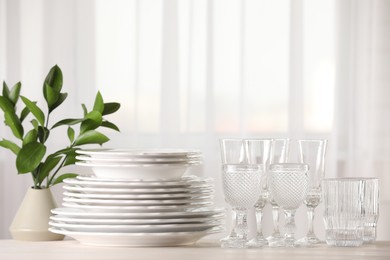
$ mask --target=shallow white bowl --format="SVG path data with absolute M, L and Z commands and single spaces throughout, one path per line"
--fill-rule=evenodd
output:
M 76 162 L 76 165 L 82 166 L 91 167 L 93 172 L 98 178 L 117 179 L 128 180 L 141 179 L 145 180 L 150 179 L 157 179 L 161 178 L 168 179 L 177 179 L 182 177 L 188 169 L 189 165 L 185 164 L 144 164 L 140 165 L 126 164 L 100 164 L 80 162 Z

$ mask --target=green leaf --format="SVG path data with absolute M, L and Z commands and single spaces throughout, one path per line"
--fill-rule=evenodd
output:
M 53 183 L 50 185 L 55 185 L 63 182 L 64 179 L 73 178 L 74 178 L 78 176 L 78 174 L 72 173 L 65 173 L 67 174 L 63 174 L 59 176 L 59 177 L 55 179 Z
M 26 107 L 21 111 L 20 120 L 22 123 L 26 117 L 27 117 L 30 112 L 31 111 L 27 108 L 29 107 Z
M 46 83 L 45 82 L 43 90 L 44 94 L 44 97 L 47 103 L 49 109 L 56 103 L 60 95 L 60 93 L 55 91 L 51 86 Z
M 45 143 L 47 140 L 49 136 L 50 132 L 50 130 L 45 127 L 39 126 L 38 127 L 38 136 L 39 140 L 41 143 Z
M 81 133 L 83 133 L 89 130 L 92 130 L 97 128 L 101 125 L 102 121 L 102 116 L 100 112 L 95 111 L 91 111 L 85 116 L 85 120 L 81 123 L 80 130 Z
M 31 122 L 32 126 L 33 124 L 34 130 L 35 128 L 38 132 L 39 125 L 38 121 L 36 119 L 32 119 Z
M 15 110 L 13 104 L 5 97 L 4 96 L 0 96 L 0 108 L 5 112 L 3 113 L 10 112 L 14 112 Z
M 7 149 L 11 150 L 15 155 L 19 155 L 18 154 L 21 148 L 18 145 L 11 141 L 6 139 L 4 139 L 0 141 L 0 146 Z
M 100 113 L 101 114 L 103 113 L 104 109 L 104 105 L 103 98 L 100 92 L 98 92 L 96 96 L 94 104 L 93 111 L 96 111 Z
M 103 127 L 109 128 L 117 131 L 120 132 L 120 130 L 115 124 L 108 121 L 103 121 L 101 125 Z
M 62 157 L 49 157 L 44 161 L 46 162 L 42 163 L 39 169 L 38 176 L 38 182 L 41 183 L 45 180 L 44 179 L 48 177 L 50 173 L 58 164 L 61 161 Z
M 9 99 L 9 97 L 10 91 L 8 86 L 5 81 L 3 81 L 3 85 L 2 94 L 5 98 Z
M 102 114 L 103 116 L 106 115 L 111 114 L 115 112 L 120 109 L 120 104 L 115 102 L 110 102 L 112 103 L 105 103 L 104 105 L 104 109 Z
M 5 123 L 9 126 L 15 137 L 22 140 L 24 131 L 23 128 L 23 127 L 19 119 L 15 114 L 14 111 L 6 111 L 4 115 L 5 119 Z
M 75 145 L 94 144 L 100 144 L 100 145 L 108 141 L 109 139 L 108 137 L 101 133 L 94 130 L 90 130 L 78 136 L 75 141 Z
M 67 148 L 59 150 L 54 153 L 53 153 L 47 157 L 55 157 L 61 155 L 75 154 L 76 148 Z
M 15 106 L 19 98 L 20 94 L 21 87 L 21 83 L 19 82 L 14 85 L 9 93 L 9 99 L 13 104 Z
M 34 171 L 39 165 L 44 156 L 46 152 L 46 147 L 42 144 L 38 142 L 31 142 L 21 148 L 17 156 L 16 161 L 16 166 L 19 173 L 26 173 Z
M 66 93 L 60 93 L 57 100 L 49 109 L 49 113 L 52 112 L 52 111 L 63 103 L 67 97 L 68 94 Z
M 86 104 L 81 104 L 83 111 L 83 116 L 85 117 L 88 113 L 88 111 L 85 105 Z
M 65 119 L 63 120 L 62 120 L 54 124 L 51 128 L 51 129 L 55 128 L 59 126 L 66 125 L 74 125 L 82 122 L 86 119 Z
M 56 65 L 52 67 L 45 79 L 43 89 L 47 83 L 53 90 L 55 92 L 60 93 L 62 88 L 63 82 L 63 77 L 61 69 Z
M 64 166 L 73 165 L 78 161 L 76 158 L 77 155 L 75 151 L 71 152 L 73 153 L 68 153 L 66 159 L 64 163 Z
M 70 127 L 69 126 L 67 132 L 68 136 L 69 139 L 71 144 L 74 140 L 75 134 L 75 133 L 74 129 Z
M 22 101 L 23 101 L 30 111 L 35 117 L 37 119 L 41 126 L 44 126 L 45 122 L 45 116 L 41 109 L 33 102 L 31 101 L 27 98 L 23 96 L 21 96 Z
M 31 130 L 27 133 L 23 139 L 23 146 L 24 146 L 31 142 L 36 141 L 37 141 L 38 135 L 38 133 L 36 129 L 33 129 Z

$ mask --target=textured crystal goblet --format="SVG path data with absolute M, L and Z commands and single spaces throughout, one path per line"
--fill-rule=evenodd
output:
M 225 201 L 231 206 L 235 217 L 232 229 L 229 236 L 221 241 L 221 246 L 231 248 L 242 248 L 247 247 L 248 237 L 247 214 L 247 210 L 254 206 L 260 194 L 261 182 L 261 171 L 257 165 L 223 165 L 223 175 L 222 179 L 223 183 L 223 189 L 225 197 Z
M 272 197 L 279 206 L 284 210 L 286 218 L 285 228 L 286 232 L 284 239 L 284 245 L 287 247 L 294 247 L 299 246 L 295 239 L 295 213 L 298 208 L 303 202 L 306 196 L 309 182 L 308 173 L 309 166 L 305 164 L 282 163 L 284 164 L 274 164 L 270 165 L 269 187 Z

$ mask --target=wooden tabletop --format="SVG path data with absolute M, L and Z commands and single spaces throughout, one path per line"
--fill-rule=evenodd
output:
M 48 259 L 53 260 L 78 260 L 89 259 L 93 260 L 104 259 L 125 259 L 146 260 L 150 259 L 173 260 L 203 260 L 207 259 L 218 260 L 224 260 L 237 259 L 242 260 L 249 259 L 260 260 L 271 259 L 275 260 L 282 259 L 295 260 L 293 259 L 305 260 L 322 259 L 331 260 L 336 259 L 341 260 L 372 259 L 390 260 L 390 241 L 377 242 L 360 247 L 352 248 L 330 247 L 324 244 L 316 247 L 308 248 L 272 248 L 250 249 L 221 249 L 217 241 L 203 240 L 192 246 L 180 247 L 161 247 L 145 248 L 117 247 L 95 247 L 82 245 L 76 241 L 72 240 L 49 242 L 26 242 L 11 240 L 0 240 L 0 260 L 44 260 Z

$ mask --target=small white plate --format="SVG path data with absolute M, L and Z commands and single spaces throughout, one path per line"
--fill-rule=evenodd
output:
M 187 158 L 189 157 L 183 158 L 144 158 L 140 157 L 134 158 L 105 158 L 93 157 L 80 155 L 75 157 L 77 160 L 84 161 L 88 163 L 107 164 L 192 164 L 200 164 L 202 161 L 202 157 L 193 157 Z
M 207 184 L 202 185 L 194 186 L 178 188 L 122 188 L 102 188 L 88 187 L 84 187 L 69 185 L 64 185 L 63 188 L 64 190 L 85 193 L 93 193 L 116 194 L 158 194 L 181 193 L 190 193 L 207 190 L 213 189 L 213 185 Z
M 67 223 L 82 224 L 86 224 L 109 225 L 124 225 L 133 224 L 140 225 L 167 224 L 190 223 L 202 223 L 214 221 L 219 220 L 224 220 L 225 216 L 224 214 L 217 214 L 206 217 L 183 218 L 163 219 L 158 218 L 154 219 L 109 219 L 95 218 L 89 219 L 73 217 L 70 217 L 59 215 L 50 216 L 50 219 L 57 222 Z
M 195 199 L 182 199 L 160 200 L 118 200 L 96 199 L 84 199 L 80 198 L 64 197 L 62 201 L 69 202 L 84 205 L 89 205 L 94 206 L 92 205 L 113 206 L 147 206 L 170 205 L 187 205 L 192 203 L 196 203 L 211 202 L 212 197 L 208 196 L 209 197 L 202 197 Z
M 97 158 L 100 157 L 106 158 L 117 157 L 126 157 L 130 158 L 137 157 L 141 157 L 145 158 L 150 157 L 164 158 L 171 157 L 186 157 L 197 156 L 201 155 L 201 152 L 197 150 L 175 149 L 132 149 L 110 148 L 102 148 L 98 149 L 91 149 L 77 150 L 76 153 L 80 154 L 93 156 Z
M 77 218 L 100 219 L 113 219 L 111 218 L 120 219 L 161 219 L 184 218 L 192 218 L 209 217 L 215 215 L 221 214 L 225 212 L 224 208 L 205 207 L 203 208 L 189 208 L 185 210 L 181 211 L 169 212 L 94 212 L 87 210 L 83 209 L 69 208 L 56 208 L 50 211 L 57 215 Z
M 179 224 L 173 224 L 151 225 L 106 225 L 84 224 L 76 224 L 62 223 L 51 221 L 49 223 L 50 226 L 69 231 L 80 232 L 94 232 L 123 233 L 150 233 L 173 232 L 187 232 L 202 231 L 210 229 L 222 225 L 221 221 L 217 221 L 208 223 L 204 223 L 186 224 L 187 223 Z
M 188 232 L 151 233 L 102 233 L 80 232 L 75 232 L 62 230 L 55 228 L 48 228 L 51 232 L 65 235 L 73 238 L 77 240 L 82 244 L 86 245 L 101 246 L 122 246 L 135 247 L 175 246 L 191 245 L 195 243 L 201 238 L 210 234 L 221 232 L 225 229 L 219 228 L 211 229 L 206 231 Z

